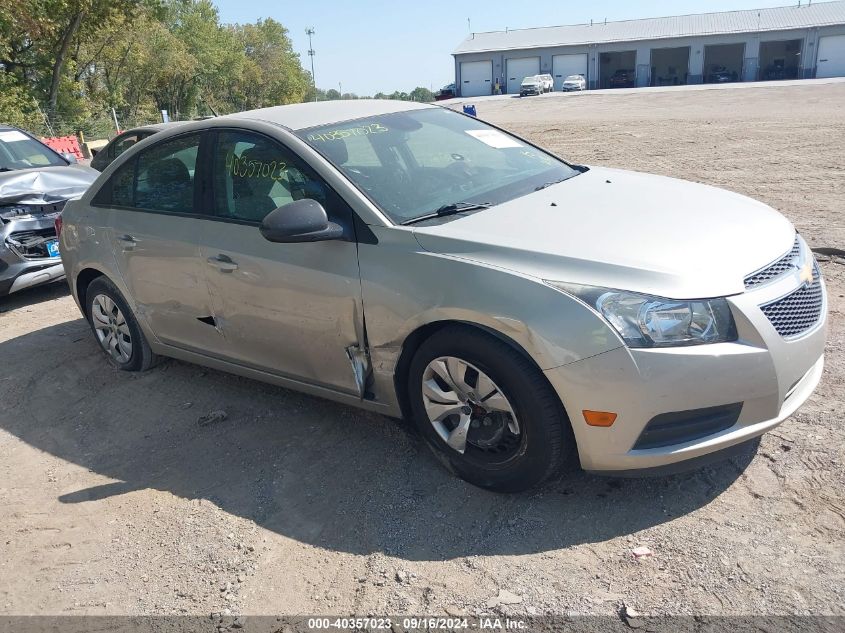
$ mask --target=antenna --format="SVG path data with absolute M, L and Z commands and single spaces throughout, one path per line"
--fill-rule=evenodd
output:
M 314 90 L 314 101 L 316 102 L 318 98 L 316 83 L 316 79 L 314 69 L 314 59 L 315 51 L 313 50 L 311 37 L 316 33 L 314 27 L 306 28 L 305 32 L 308 36 L 309 40 L 309 47 L 308 54 L 310 58 L 311 62 L 311 67 L 312 79 Z

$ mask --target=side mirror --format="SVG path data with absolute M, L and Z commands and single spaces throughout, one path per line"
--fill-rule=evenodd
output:
M 326 212 L 320 203 L 312 199 L 305 198 L 284 205 L 269 213 L 261 223 L 260 231 L 264 238 L 272 242 L 286 243 L 301 242 L 313 242 L 340 239 L 344 233 L 341 226 L 328 220 Z
M 75 164 L 78 162 L 76 157 L 73 153 L 69 152 L 65 152 L 61 154 L 63 158 L 69 162 L 71 164 Z

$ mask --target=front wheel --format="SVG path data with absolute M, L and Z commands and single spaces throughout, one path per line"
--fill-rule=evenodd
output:
M 556 472 L 564 462 L 577 466 L 570 426 L 559 400 L 542 372 L 520 353 L 502 341 L 472 328 L 453 326 L 439 331 L 421 345 L 411 363 L 408 389 L 415 422 L 426 441 L 448 468 L 467 481 L 480 487 L 503 492 L 516 492 L 536 486 Z

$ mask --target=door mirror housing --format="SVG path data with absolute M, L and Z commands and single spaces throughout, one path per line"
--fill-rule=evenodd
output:
M 63 152 L 61 155 L 68 163 L 73 164 L 79 163 L 75 155 L 71 152 Z
M 304 198 L 284 205 L 271 212 L 265 217 L 260 226 L 260 232 L 268 241 L 281 243 L 310 242 L 333 240 L 343 237 L 343 230 L 340 225 L 329 221 L 325 210 L 321 204 L 315 200 Z

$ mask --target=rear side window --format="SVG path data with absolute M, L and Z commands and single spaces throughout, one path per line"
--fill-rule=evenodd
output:
M 117 170 L 94 197 L 93 204 L 101 206 L 116 206 L 168 213 L 194 213 L 194 190 L 197 158 L 201 134 L 192 134 L 179 137 L 157 144 L 138 155 Z
M 133 207 L 133 193 L 135 169 L 136 160 L 132 160 L 131 162 L 121 167 L 111 178 L 111 196 L 113 205 L 118 206 Z
M 168 212 L 185 213 L 192 213 L 194 205 L 194 178 L 200 139 L 200 134 L 176 138 L 156 145 L 138 155 L 136 163 L 137 172 L 134 191 L 134 206 L 139 209 Z

